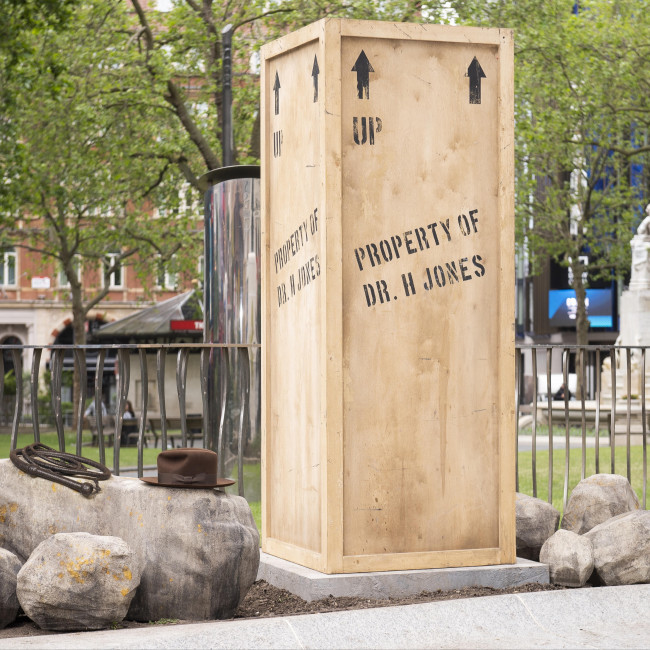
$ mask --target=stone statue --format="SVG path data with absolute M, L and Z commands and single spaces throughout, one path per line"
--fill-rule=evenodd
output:
M 637 235 L 646 237 L 650 237 L 650 202 L 646 207 L 645 211 L 647 216 L 643 220 L 639 226 L 637 230 Z
M 647 216 L 642 221 L 637 230 L 637 234 L 633 237 L 630 243 L 632 250 L 632 262 L 630 286 L 630 290 L 650 290 L 650 258 L 649 254 L 650 244 L 650 203 L 645 210 Z

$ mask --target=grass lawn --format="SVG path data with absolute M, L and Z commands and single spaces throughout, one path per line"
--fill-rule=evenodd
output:
M 260 546 L 261 544 L 261 501 L 257 501 L 251 502 L 249 500 L 249 505 L 251 509 L 255 522 L 260 533 Z
M 552 503 L 561 513 L 563 510 L 563 493 L 565 465 L 565 450 L 554 450 L 553 463 Z M 643 508 L 643 446 L 630 447 L 631 483 Z M 533 496 L 532 451 L 519 452 L 519 492 Z M 547 450 L 542 451 L 538 450 L 536 455 L 537 475 L 537 497 L 548 501 L 549 454 Z M 580 449 L 571 449 L 569 456 L 569 477 L 568 496 L 581 479 L 582 453 Z M 627 455 L 625 447 L 617 446 L 615 450 L 615 473 L 620 475 L 627 476 Z M 601 447 L 599 451 L 599 473 L 611 473 L 611 453 L 609 447 Z M 586 454 L 585 477 L 596 473 L 595 464 L 595 448 L 586 448 Z
M 244 464 L 244 477 L 245 495 L 251 508 L 257 527 L 261 531 L 261 467 L 259 463 Z M 565 450 L 555 450 L 553 457 L 553 474 L 552 503 L 561 513 L 563 509 L 563 482 L 565 467 Z M 632 485 L 636 492 L 643 507 L 643 450 L 641 446 L 632 446 L 631 451 L 631 467 Z M 519 491 L 533 496 L 532 463 L 532 451 L 519 452 Z M 538 450 L 536 455 L 537 471 L 537 496 L 545 501 L 548 497 L 548 474 L 549 456 L 548 451 Z M 582 454 L 580 449 L 571 449 L 570 454 L 569 493 L 581 479 Z M 137 466 L 137 447 L 121 447 L 120 452 L 120 468 Z M 615 455 L 615 472 L 623 476 L 627 475 L 626 448 L 618 446 Z M 611 472 L 610 459 L 610 447 L 601 446 L 599 455 L 600 473 L 607 473 Z M 595 449 L 589 447 L 586 451 L 586 461 L 585 476 L 595 474 Z M 159 449 L 145 448 L 143 457 L 144 465 L 155 466 Z M 10 449 L 10 435 L 0 435 L 0 458 L 8 458 Z M 42 433 L 41 440 L 44 444 L 58 449 L 58 440 L 55 433 Z M 82 456 L 99 461 L 99 451 L 97 447 L 83 446 Z M 76 436 L 72 431 L 65 435 L 67 452 L 75 453 Z M 18 448 L 34 442 L 31 434 L 23 434 L 18 436 Z M 106 447 L 106 465 L 112 469 L 113 463 L 113 447 Z M 237 485 L 227 489 L 229 493 L 238 494 Z M 90 442 L 91 436 L 88 432 L 84 437 L 83 442 Z M 236 479 L 238 469 L 234 466 L 232 474 Z M 538 427 L 538 435 L 544 435 L 541 431 L 542 427 Z M 606 438 L 602 437 L 602 444 L 606 444 Z
M 120 469 L 137 466 L 137 447 L 120 447 Z M 10 435 L 2 434 L 0 438 L 0 458 L 9 458 L 11 439 Z M 65 432 L 65 450 L 69 453 L 76 453 L 76 432 Z M 58 438 L 56 433 L 41 433 L 41 443 L 58 450 Z M 143 455 L 144 465 L 155 465 L 159 449 L 145 448 Z M 83 446 L 81 455 L 92 460 L 99 461 L 99 447 Z M 34 442 L 33 433 L 18 435 L 17 447 L 21 448 Z M 112 471 L 113 467 L 113 447 L 105 447 L 105 463 Z M 91 443 L 92 435 L 87 431 L 82 438 L 82 442 Z
M 261 530 L 261 463 L 252 463 L 243 465 L 245 494 L 249 502 L 258 530 Z M 120 447 L 120 468 L 137 467 L 137 447 Z M 156 467 L 156 460 L 161 449 L 143 448 L 143 464 Z M 0 458 L 9 458 L 11 436 L 3 433 L 0 437 Z M 58 450 L 58 438 L 56 433 L 41 433 L 41 443 Z M 66 451 L 70 453 L 76 453 L 76 432 L 65 432 Z M 81 455 L 86 458 L 99 461 L 99 448 L 90 446 L 83 446 Z M 33 435 L 25 433 L 18 436 L 17 448 L 21 448 L 33 442 Z M 105 447 L 105 461 L 109 469 L 113 470 L 113 447 Z M 86 432 L 81 442 L 90 443 L 92 437 L 90 433 Z M 226 490 L 230 493 L 238 495 L 238 489 L 236 484 Z M 233 477 L 237 478 L 237 466 L 235 465 L 232 473 Z
M 537 422 L 536 432 L 537 438 L 548 438 L 548 425 Z M 564 424 L 553 425 L 553 436 L 565 436 L 566 432 Z M 571 426 L 569 432 L 570 437 L 576 437 L 580 438 L 582 434 L 581 424 L 577 426 Z M 608 433 L 604 419 L 599 426 L 600 436 L 608 440 Z M 525 435 L 532 436 L 532 426 L 519 427 L 519 435 Z M 587 426 L 585 430 L 586 437 L 591 438 L 595 437 L 595 429 Z
M 261 535 L 261 463 L 256 463 L 243 464 L 244 484 L 245 496 L 251 509 L 257 527 Z M 236 495 L 239 494 L 237 484 L 225 489 L 228 493 Z M 231 473 L 233 478 L 237 478 L 237 466 L 235 465 Z

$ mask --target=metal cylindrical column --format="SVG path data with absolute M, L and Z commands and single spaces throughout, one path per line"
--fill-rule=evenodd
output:
M 260 391 L 261 371 L 259 347 L 261 340 L 260 311 L 260 171 L 258 166 L 233 166 L 211 171 L 202 178 L 211 185 L 205 194 L 204 338 L 205 343 L 237 344 L 247 346 L 242 349 L 215 350 L 210 354 L 208 366 L 208 438 L 210 447 L 219 453 L 219 470 L 221 477 L 236 472 L 236 459 L 241 449 L 246 456 L 260 457 Z

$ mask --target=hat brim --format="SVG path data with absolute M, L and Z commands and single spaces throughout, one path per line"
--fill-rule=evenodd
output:
M 151 485 L 163 487 L 178 488 L 209 489 L 208 488 L 224 487 L 232 485 L 236 483 L 236 481 L 231 479 L 218 479 L 215 484 L 182 484 L 176 483 L 172 484 L 159 482 L 158 477 L 140 477 L 140 480 Z

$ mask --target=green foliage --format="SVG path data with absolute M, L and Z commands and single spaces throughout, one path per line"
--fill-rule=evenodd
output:
M 16 395 L 17 384 L 14 369 L 11 369 L 4 374 L 4 395 Z M 25 395 L 27 390 L 28 390 L 30 378 L 29 373 L 23 373 L 22 380 L 23 394 Z
M 70 16 L 74 0 L 0 0 L 0 78 L 4 79 L 12 75 L 19 61 L 23 58 L 34 55 L 35 51 L 31 44 L 31 35 L 39 33 L 49 28 L 56 29 L 63 28 Z M 4 84 L 0 84 L 0 92 L 4 101 L 10 101 L 11 96 L 3 92 Z
M 630 183 L 630 163 L 637 162 L 648 165 L 650 148 L 647 137 L 650 120 L 650 47 L 650 3 L 646 0 L 623 0 L 613 3 L 608 0 L 584 0 L 578 3 L 556 0 L 541 3 L 533 0 L 502 0 L 495 2 L 461 0 L 452 3 L 466 22 L 515 28 L 516 164 L 516 204 L 518 244 L 527 249 L 535 271 L 540 269 L 548 257 L 571 269 L 578 300 L 578 343 L 586 343 L 587 323 L 584 310 L 583 270 L 579 256 L 589 252 L 589 280 L 615 277 L 630 269 L 629 241 L 640 219 L 650 188 L 646 172 L 645 187 L 634 189 Z
M 81 257 L 83 269 L 98 268 L 106 252 L 119 251 L 121 264 L 132 264 L 145 281 L 156 273 L 151 269 L 159 254 L 170 272 L 192 268 L 202 240 L 194 219 L 201 216 L 202 174 L 222 165 L 223 28 L 233 25 L 233 120 L 236 163 L 259 162 L 259 51 L 262 44 L 323 17 L 455 23 L 515 28 L 516 204 L 518 245 L 527 251 L 535 271 L 550 257 L 571 269 L 578 300 L 578 337 L 585 337 L 588 326 L 580 296 L 584 289 L 581 255 L 589 251 L 589 280 L 623 274 L 630 266 L 629 240 L 650 190 L 647 172 L 641 190 L 630 186 L 629 163 L 640 162 L 648 168 L 650 115 L 650 0 L 580 0 L 578 12 L 568 0 L 458 0 L 442 1 L 390 0 L 369 2 L 330 0 L 236 0 L 226 3 L 174 0 L 170 12 L 157 11 L 155 3 L 89 0 L 73 3 L 0 0 L 10 8 L 25 7 L 13 19 L 29 27 L 20 31 L 22 54 L 12 58 L 12 71 L 2 88 L 12 100 L 0 128 L 0 206 L 5 217 L 0 233 L 3 245 L 26 238 L 34 249 L 49 255 L 68 275 L 74 311 L 80 313 L 105 297 L 100 289 L 82 297 L 75 283 L 74 255 Z M 159 205 L 161 218 L 152 224 L 149 207 Z M 34 215 L 19 223 L 16 215 Z
M 552 503 L 559 511 L 563 511 L 564 476 L 566 459 L 564 449 L 555 449 L 553 455 Z M 643 504 L 643 448 L 639 446 L 632 446 L 630 452 L 631 484 L 637 495 L 641 504 Z M 518 458 L 519 492 L 533 496 L 532 451 L 519 453 Z M 548 500 L 549 454 L 548 450 L 541 450 L 536 453 L 537 498 Z M 579 482 L 582 474 L 582 449 L 571 449 L 569 457 L 569 469 L 568 496 Z M 605 446 L 608 439 L 601 434 L 599 456 L 599 473 L 607 473 L 611 472 L 611 448 Z M 615 473 L 623 475 L 627 474 L 627 452 L 625 446 L 616 446 L 614 455 L 615 465 Z M 595 448 L 588 448 L 585 455 L 586 464 L 585 476 L 596 474 L 595 455 Z
M 172 118 L 153 102 L 145 103 L 142 94 L 133 93 L 133 102 L 126 101 L 130 90 L 146 88 L 149 78 L 143 71 L 132 40 L 133 21 L 123 0 L 89 0 L 76 4 L 63 28 L 44 28 L 24 36 L 34 54 L 18 61 L 5 89 L 14 98 L 1 124 L 0 143 L 0 233 L 4 243 L 39 253 L 45 264 L 63 272 L 69 284 L 61 293 L 71 301 L 76 343 L 85 343 L 84 323 L 87 312 L 108 296 L 111 272 L 131 265 L 142 278 L 152 279 L 160 259 L 177 270 L 189 268 L 196 272 L 196 258 L 201 239 L 196 230 L 196 215 L 189 215 L 179 196 L 179 187 L 167 161 L 156 158 L 156 147 L 165 123 Z M 152 224 L 152 199 L 158 205 L 164 206 Z M 78 267 L 86 277 L 95 277 L 95 282 L 80 282 Z M 146 281 L 144 287 L 152 289 L 154 283 Z
M 137 447 L 122 447 L 120 449 L 120 469 L 137 467 Z M 82 441 L 83 445 L 82 456 L 99 462 L 99 452 L 98 447 L 89 446 L 92 438 L 90 431 L 84 431 Z M 42 443 L 52 448 L 59 449 L 57 433 L 42 428 L 40 437 Z M 156 466 L 156 460 L 161 449 L 149 448 L 144 448 L 143 453 L 144 466 Z M 0 435 L 0 458 L 9 458 L 11 437 L 10 435 Z M 66 451 L 75 453 L 76 443 L 76 433 L 71 430 L 65 430 L 65 437 Z M 21 448 L 34 442 L 33 433 L 22 433 L 18 434 L 17 448 Z M 113 447 L 107 447 L 105 451 L 105 461 L 109 469 L 113 469 Z
M 148 624 L 151 625 L 165 625 L 174 624 L 178 623 L 180 619 L 170 618 L 162 618 L 155 621 L 149 621 Z
M 193 0 L 176 0 L 170 12 L 158 12 L 140 0 L 135 0 L 134 5 L 139 24 L 144 30 L 138 40 L 142 63 L 150 76 L 150 82 L 142 91 L 143 100 L 160 105 L 164 102 L 177 119 L 176 125 L 166 124 L 164 132 L 165 151 L 157 154 L 175 162 L 185 178 L 197 188 L 202 188 L 198 178 L 205 172 L 222 165 L 222 116 L 223 64 L 222 31 L 228 24 L 233 26 L 232 66 L 233 119 L 236 163 L 259 163 L 259 51 L 262 44 L 319 19 L 329 17 L 419 22 L 428 21 L 445 21 L 451 13 L 446 2 L 425 3 L 407 0 L 390 0 L 379 2 L 312 0 L 281 0 L 270 4 L 262 0 L 237 0 L 227 3 L 198 3 Z
M 4 395 L 16 395 L 16 379 L 15 374 L 13 368 L 4 374 Z

